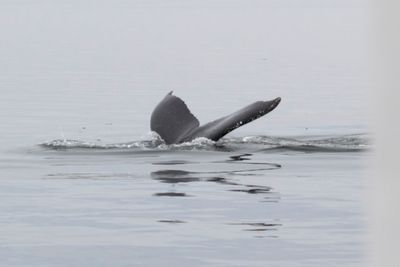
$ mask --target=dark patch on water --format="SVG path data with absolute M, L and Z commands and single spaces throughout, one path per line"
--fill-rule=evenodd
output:
M 241 222 L 243 223 L 229 223 L 229 225 L 233 225 L 244 226 L 246 227 L 242 229 L 243 231 L 252 232 L 263 232 L 278 231 L 278 227 L 282 226 L 282 224 L 274 223 L 259 222 L 251 223 L 245 223 Z M 270 237 L 268 236 L 264 236 L 258 235 L 253 237 L 259 238 Z
M 241 169 L 232 170 L 212 171 L 193 172 L 181 170 L 159 170 L 151 173 L 151 177 L 154 179 L 161 180 L 165 182 L 174 182 L 174 180 L 177 182 L 188 182 L 204 180 L 215 178 L 215 177 L 210 178 L 209 175 L 222 175 L 220 174 L 230 175 L 239 174 L 243 176 L 253 175 L 253 172 L 266 171 L 271 170 L 275 170 L 281 168 L 281 164 L 263 162 L 263 165 L 268 167 L 261 168 Z M 220 180 L 215 182 L 221 182 Z
M 228 191 L 239 192 L 243 192 L 251 194 L 261 194 L 270 193 L 271 189 L 270 187 L 258 187 L 260 188 L 243 189 L 232 189 Z
M 158 222 L 165 223 L 176 224 L 187 223 L 187 222 L 180 220 L 158 220 Z
M 210 177 L 212 178 L 208 178 L 207 181 L 212 182 L 213 182 L 226 185 L 242 185 L 231 181 L 230 181 L 227 179 L 223 177 Z
M 172 161 L 167 161 L 157 162 L 151 163 L 154 165 L 176 165 L 193 164 L 197 162 L 193 162 L 182 160 L 170 160 Z
M 186 171 L 178 170 L 162 170 L 158 171 L 155 171 L 150 174 L 153 179 L 158 180 L 165 183 L 179 183 L 196 182 L 201 180 L 200 178 L 191 176 L 191 173 Z
M 261 222 L 257 223 L 230 223 L 230 225 L 234 225 L 249 226 L 254 228 L 245 228 L 242 230 L 247 231 L 274 231 L 279 230 L 276 228 L 282 226 L 282 224 L 272 223 L 268 223 Z
M 220 174 L 231 175 L 237 172 L 239 172 L 241 176 L 251 175 L 251 172 L 255 171 L 275 169 L 278 168 L 276 165 L 270 164 L 275 166 L 274 168 L 252 169 L 239 170 L 223 171 L 217 171 L 197 172 L 182 170 L 162 170 L 151 172 L 150 176 L 154 179 L 160 181 L 164 183 L 174 184 L 179 183 L 202 182 L 211 182 L 223 185 L 238 187 L 240 188 L 230 188 L 225 191 L 238 192 L 252 194 L 272 194 L 272 188 L 268 186 L 249 184 L 245 184 L 236 182 L 227 177 L 220 176 Z M 279 197 L 275 197 L 272 201 L 277 202 L 279 199 Z M 215 174 L 219 174 L 218 176 L 214 176 Z M 250 156 L 247 153 L 246 156 Z
M 244 225 L 248 226 L 263 227 L 271 227 L 282 226 L 282 224 L 272 223 L 259 222 L 253 223 L 245 223 L 241 222 L 243 223 L 230 223 L 230 225 Z
M 257 228 L 253 229 L 242 229 L 245 231 L 255 231 L 259 232 L 266 231 L 275 231 L 278 229 L 274 229 L 260 228 Z
M 159 193 L 155 193 L 154 196 L 161 196 L 176 197 L 188 197 L 190 196 L 185 193 L 177 192 L 163 192 Z
M 274 170 L 280 168 L 280 164 L 269 164 L 274 167 L 266 168 L 249 169 L 237 170 L 217 171 L 201 172 L 192 172 L 181 170 L 162 170 L 151 172 L 150 176 L 154 179 L 159 180 L 166 183 L 193 182 L 202 181 L 207 181 L 227 184 L 226 178 L 220 177 L 208 177 L 209 175 L 220 174 L 232 175 L 238 173 L 244 176 L 252 175 L 252 172 L 264 171 L 269 170 Z
M 192 173 L 187 171 L 181 170 L 158 170 L 160 171 L 152 172 L 152 175 L 155 175 L 157 177 L 163 177 L 167 176 L 170 177 L 174 177 L 187 176 L 191 174 Z
M 251 159 L 247 157 L 249 157 L 253 155 L 254 154 L 245 153 L 247 154 L 242 154 L 229 157 L 231 158 L 231 161 L 240 161 L 249 160 Z

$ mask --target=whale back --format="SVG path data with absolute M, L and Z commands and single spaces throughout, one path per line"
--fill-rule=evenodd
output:
M 164 98 L 156 107 L 153 112 L 151 116 L 150 126 L 152 131 L 157 132 L 167 145 L 168 144 L 180 143 L 187 136 L 193 131 L 199 127 L 199 122 L 196 117 L 192 114 L 184 102 L 179 98 L 173 95 L 171 90 Z

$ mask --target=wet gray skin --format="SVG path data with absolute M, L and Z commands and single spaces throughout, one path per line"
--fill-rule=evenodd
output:
M 216 141 L 232 131 L 246 124 L 263 116 L 276 108 L 282 99 L 279 97 L 269 101 L 257 101 L 231 114 L 218 119 L 201 126 L 198 120 L 190 111 L 184 102 L 179 98 L 173 95 L 171 90 L 157 106 L 154 110 L 151 116 L 151 130 L 158 133 L 167 144 L 175 144 L 190 141 L 199 137 L 204 137 Z

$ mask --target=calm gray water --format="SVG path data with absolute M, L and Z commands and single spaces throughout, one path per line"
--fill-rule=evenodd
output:
M 179 1 L 106 1 L 26 1 L 0 1 L 0 122 L 0 250 L 1 266 L 193 266 L 363 266 L 367 234 L 365 192 L 368 152 L 371 147 L 368 128 L 368 83 L 366 73 L 368 31 L 368 6 L 362 1 L 271 1 Z M 167 146 L 149 130 L 149 118 L 154 106 L 171 90 L 185 101 L 193 113 L 203 123 L 230 113 L 254 101 L 282 97 L 282 102 L 273 112 L 233 132 L 217 143 L 202 139 L 180 145 Z

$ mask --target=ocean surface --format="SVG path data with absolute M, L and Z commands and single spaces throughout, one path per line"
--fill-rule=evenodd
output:
M 366 266 L 367 227 L 367 188 L 368 161 L 373 149 L 373 135 L 369 129 L 369 84 L 367 75 L 369 14 L 367 2 L 359 0 L 251 1 L 138 0 L 66 1 L 0 1 L 0 175 L 0 266 L 320 266 Z M 157 103 L 171 90 L 185 101 L 192 113 L 203 123 L 222 117 L 256 101 L 282 97 L 282 102 L 274 111 L 215 142 L 203 138 L 177 145 L 165 145 L 157 134 L 150 132 L 150 115 Z

